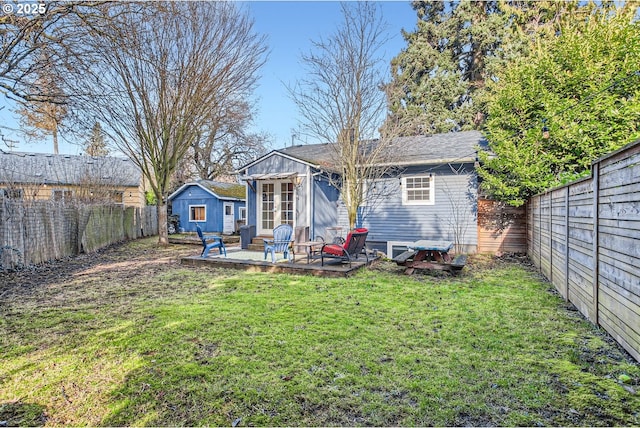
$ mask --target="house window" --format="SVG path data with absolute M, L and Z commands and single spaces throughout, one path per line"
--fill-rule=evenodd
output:
M 189 221 L 194 222 L 205 222 L 206 220 L 206 206 L 204 205 L 193 205 L 189 206 Z
M 10 189 L 3 188 L 5 189 L 0 189 L 0 197 L 12 199 L 22 199 L 23 197 L 23 191 L 22 189 L 18 189 L 8 188 Z
M 408 205 L 430 205 L 434 204 L 434 178 L 432 174 L 421 176 L 412 176 L 402 177 L 402 192 L 403 204 Z
M 246 207 L 240 207 L 239 210 L 239 220 L 244 221 L 246 225 Z
M 112 201 L 116 204 L 123 204 L 124 202 L 124 192 L 120 191 L 114 191 L 112 194 Z
M 225 211 L 225 215 L 228 216 L 232 215 L 232 205 L 225 205 L 224 207 Z
M 394 258 L 401 254 L 409 249 L 413 242 L 398 241 L 387 241 L 387 254 L 389 258 Z
M 73 191 L 69 190 L 53 190 L 52 193 L 52 199 L 57 202 L 68 202 L 72 200 L 73 196 Z

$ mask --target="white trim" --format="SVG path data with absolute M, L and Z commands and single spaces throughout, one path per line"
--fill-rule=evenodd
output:
M 207 220 L 207 205 L 205 204 L 195 204 L 193 205 L 188 205 L 188 210 L 189 222 L 196 222 L 194 223 L 202 222 L 206 222 Z M 195 207 L 203 207 L 204 209 L 204 219 L 202 220 L 196 220 L 192 218 L 192 208 L 194 208 Z
M 235 207 L 233 202 L 223 202 L 223 223 L 222 232 L 226 234 L 229 233 L 233 233 L 235 228 L 235 214 L 234 209 Z M 231 219 L 230 228 L 226 228 L 230 224 L 226 224 L 229 216 Z M 231 209 L 230 210 L 230 215 L 226 215 L 227 208 Z
M 273 156 L 277 155 L 287 159 L 295 161 L 304 165 L 310 166 L 316 168 L 319 166 L 314 164 L 292 156 L 281 152 L 277 150 L 270 151 L 271 152 L 236 170 L 238 174 Z
M 244 207 L 238 207 L 238 213 L 239 217 L 238 220 L 243 220 L 246 224 L 247 218 L 247 208 L 246 206 Z
M 171 200 L 184 191 L 187 187 L 194 186 L 200 187 L 201 189 L 218 199 L 222 201 L 237 201 L 241 202 L 245 201 L 244 199 L 229 197 L 221 196 L 217 194 L 210 189 L 197 182 L 191 182 L 184 184 L 174 192 L 168 196 L 168 200 Z
M 435 175 L 431 173 L 429 174 L 421 174 L 409 175 L 401 177 L 402 203 L 404 205 L 435 205 Z M 407 185 L 406 180 L 412 178 L 429 178 L 429 200 L 411 200 L 411 201 L 407 199 Z

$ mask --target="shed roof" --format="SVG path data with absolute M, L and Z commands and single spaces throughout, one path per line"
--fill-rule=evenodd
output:
M 141 179 L 141 171 L 130 159 L 114 157 L 96 157 L 80 155 L 61 155 L 37 153 L 13 152 L 7 152 L 0 150 L 0 183 L 80 185 L 90 183 L 98 183 L 102 185 L 136 187 L 140 185 Z
M 196 181 L 186 183 L 170 195 L 168 199 L 173 199 L 190 186 L 197 186 L 203 189 L 219 199 L 225 199 L 244 200 L 245 198 L 246 190 L 244 185 L 236 183 L 222 182 L 210 180 L 198 180 Z

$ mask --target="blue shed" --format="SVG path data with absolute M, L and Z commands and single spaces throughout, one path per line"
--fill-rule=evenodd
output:
M 172 213 L 179 215 L 179 230 L 187 232 L 196 232 L 196 222 L 205 232 L 223 234 L 231 234 L 237 231 L 238 225 L 243 223 L 246 219 L 245 186 L 235 183 L 229 183 L 206 180 L 199 180 L 185 184 L 169 196 L 172 206 Z

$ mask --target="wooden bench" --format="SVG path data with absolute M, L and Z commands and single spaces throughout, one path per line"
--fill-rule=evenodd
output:
M 405 264 L 407 260 L 414 257 L 416 253 L 416 251 L 410 250 L 404 252 L 392 259 L 395 262 L 399 265 Z

